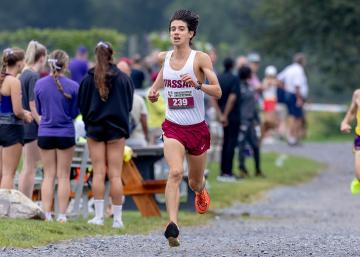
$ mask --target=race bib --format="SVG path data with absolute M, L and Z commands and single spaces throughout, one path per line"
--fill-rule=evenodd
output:
M 193 108 L 194 106 L 194 98 L 192 95 L 192 91 L 179 91 L 181 92 L 175 91 L 168 91 L 168 105 L 170 109 L 184 109 Z

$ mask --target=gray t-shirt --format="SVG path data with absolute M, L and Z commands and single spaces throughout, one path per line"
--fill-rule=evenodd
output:
M 22 102 L 23 108 L 29 111 L 30 111 L 29 101 L 34 101 L 34 90 L 36 81 L 39 79 L 39 74 L 30 69 L 25 69 L 21 74 L 19 78 L 21 83 L 22 95 Z M 32 123 L 28 124 L 24 124 L 24 139 L 29 141 L 33 140 L 37 138 L 38 130 L 38 126 L 37 124 L 34 120 Z
M 257 110 L 256 92 L 248 83 L 242 82 L 240 84 L 240 112 L 241 124 L 244 125 L 256 125 L 253 123 L 259 123 L 259 118 Z

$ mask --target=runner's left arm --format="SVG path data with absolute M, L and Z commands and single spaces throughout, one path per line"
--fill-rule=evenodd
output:
M 199 62 L 201 70 L 204 72 L 206 78 L 209 82 L 209 84 L 202 84 L 201 90 L 205 93 L 218 99 L 221 98 L 222 93 L 221 88 L 218 81 L 217 76 L 214 71 L 212 63 L 210 58 L 207 54 L 200 52 L 199 58 Z
M 213 69 L 212 63 L 210 57 L 206 54 L 202 52 L 199 52 L 198 59 L 199 66 L 202 72 L 204 73 L 205 77 L 209 82 L 209 84 L 202 83 L 204 82 L 205 81 L 200 81 L 202 84 L 201 89 L 203 92 L 217 99 L 220 99 L 222 94 L 221 88 L 218 81 L 217 77 Z M 186 74 L 181 77 L 182 81 L 183 81 L 189 84 L 193 87 L 194 87 L 198 86 L 199 82 L 198 81 L 194 81 L 192 78 L 189 74 Z

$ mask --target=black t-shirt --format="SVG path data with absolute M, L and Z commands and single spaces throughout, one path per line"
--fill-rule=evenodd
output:
M 19 78 L 21 83 L 22 97 L 22 104 L 24 109 L 30 111 L 29 101 L 34 101 L 34 90 L 36 81 L 39 79 L 39 74 L 30 69 L 25 69 L 21 74 Z M 32 123 L 28 124 L 24 124 L 24 139 L 37 139 L 38 127 L 37 123 L 34 120 Z
M 229 114 L 228 120 L 231 121 L 239 121 L 240 119 L 239 104 L 240 92 L 239 81 L 237 77 L 230 72 L 224 72 L 218 76 L 219 83 L 222 90 L 222 95 L 220 99 L 218 101 L 219 106 L 222 112 L 224 112 L 226 104 L 227 101 L 231 93 L 236 95 L 236 101 L 234 106 L 232 110 Z
M 144 72 L 138 69 L 132 69 L 131 74 L 131 78 L 133 81 L 136 90 L 137 89 L 142 89 L 143 87 L 143 83 L 145 79 L 145 77 Z

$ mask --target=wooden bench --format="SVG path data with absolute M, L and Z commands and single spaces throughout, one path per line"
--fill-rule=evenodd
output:
M 136 206 L 139 210 L 142 216 L 160 216 L 160 210 L 153 196 L 155 193 L 165 193 L 166 180 L 162 179 L 161 180 L 149 179 L 144 180 L 141 174 L 132 160 L 123 163 L 122 180 L 124 188 L 124 196 L 131 196 Z M 80 214 L 80 200 L 82 197 L 84 206 L 83 211 L 83 216 L 87 216 L 87 202 L 88 198 L 93 196 L 91 192 L 84 192 L 84 179 L 87 168 L 91 167 L 91 161 L 89 157 L 89 152 L 86 144 L 76 145 L 75 153 L 72 164 L 72 168 L 80 168 L 80 174 L 73 194 L 74 202 L 73 214 L 78 215 Z M 105 198 L 105 206 L 107 206 L 109 195 L 109 182 L 106 183 Z

